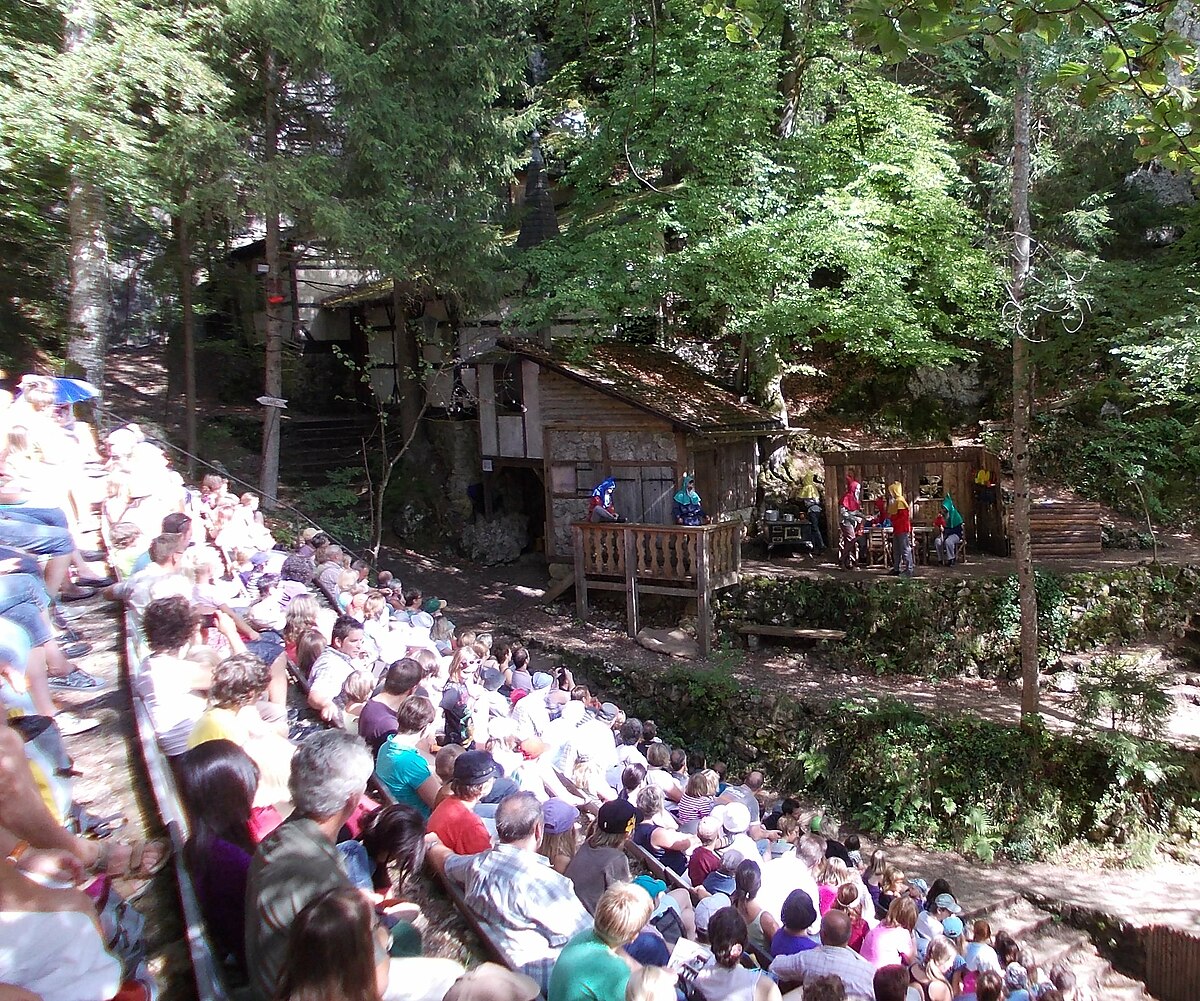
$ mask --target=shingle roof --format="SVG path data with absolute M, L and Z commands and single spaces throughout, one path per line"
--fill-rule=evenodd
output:
M 527 342 L 505 341 L 503 346 L 563 375 L 645 411 L 670 421 L 686 430 L 700 433 L 769 432 L 785 430 L 782 423 L 771 413 L 742 399 L 669 352 L 658 348 L 621 342 L 589 342 L 583 351 L 578 343 L 559 342 L 548 349 Z

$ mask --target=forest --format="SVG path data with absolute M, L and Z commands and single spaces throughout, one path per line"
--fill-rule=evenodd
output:
M 1200 30 L 1188 0 L 1136 5 L 1103 0 L 980 3 L 976 0 L 705 0 L 398 2 L 391 0 L 228 0 L 183 4 L 159 0 L 31 0 L 0 11 L 0 361 L 15 372 L 35 365 L 101 379 L 106 351 L 136 330 L 193 344 L 198 322 L 214 310 L 221 261 L 249 234 L 266 237 L 268 305 L 280 280 L 280 238 L 319 245 L 387 280 L 435 286 L 461 316 L 505 304 L 511 329 L 537 329 L 563 316 L 585 317 L 598 334 L 652 316 L 659 331 L 758 401 L 912 440 L 945 440 L 965 415 L 944 381 L 971 383 L 979 392 L 971 414 L 1007 434 L 1026 394 L 1031 449 L 1013 448 L 1035 476 L 1164 524 L 1191 526 L 1200 510 L 1200 313 L 1195 173 L 1200 164 L 1194 77 Z M 511 191 L 536 145 L 555 195 L 558 236 L 518 249 Z M 268 396 L 280 396 L 280 316 L 268 306 L 266 332 L 248 345 Z M 401 409 L 416 420 L 419 345 L 412 345 Z M 197 409 L 194 366 L 186 389 L 193 428 Z M 132 274 L 143 294 L 116 308 Z

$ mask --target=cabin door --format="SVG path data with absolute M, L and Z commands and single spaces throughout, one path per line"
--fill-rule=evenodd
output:
M 673 495 L 676 489 L 673 466 L 612 466 L 612 474 L 617 483 L 615 506 L 622 515 L 631 521 L 652 524 L 671 524 Z

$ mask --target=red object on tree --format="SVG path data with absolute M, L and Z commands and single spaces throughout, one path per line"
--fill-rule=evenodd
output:
M 285 296 L 280 294 L 269 295 L 267 300 L 269 305 L 277 305 L 282 304 L 285 300 Z

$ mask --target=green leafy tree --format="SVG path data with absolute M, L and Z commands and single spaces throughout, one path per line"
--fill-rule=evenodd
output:
M 969 0 L 855 0 L 851 15 L 861 38 L 878 49 L 885 58 L 897 63 L 915 52 L 932 52 L 958 41 L 981 45 L 987 56 L 1012 68 L 1012 151 L 1010 215 L 1010 272 L 1007 309 L 1012 331 L 1013 413 L 1012 447 L 1014 480 L 1013 545 L 1018 571 L 1021 617 L 1020 644 L 1023 680 L 1022 715 L 1027 721 L 1038 713 L 1037 599 L 1030 532 L 1030 439 L 1033 409 L 1031 342 L 1045 326 L 1036 310 L 1030 307 L 1028 290 L 1033 271 L 1033 230 L 1030 211 L 1031 173 L 1031 105 L 1034 97 L 1031 53 L 1040 46 L 1053 43 L 1069 32 L 1079 36 L 1101 35 L 1107 43 L 1094 64 L 1073 63 L 1060 68 L 1060 79 L 1080 85 L 1084 101 L 1110 93 L 1130 93 L 1145 101 L 1145 111 L 1131 126 L 1154 138 L 1147 143 L 1151 153 L 1190 157 L 1189 125 L 1181 109 L 1191 101 L 1186 89 L 1168 82 L 1170 64 L 1187 65 L 1194 49 L 1165 23 L 1175 4 L 1131 9 L 1097 0 L 1050 0 L 1041 5 L 1020 3 L 991 4 Z
M 854 52 L 835 11 L 816 6 L 804 12 L 777 5 L 705 3 L 646 10 L 556 8 L 548 27 L 555 71 L 542 96 L 552 128 L 547 142 L 573 193 L 565 234 L 521 259 L 532 275 L 531 305 L 522 319 L 534 327 L 566 313 L 594 317 L 598 328 L 652 315 L 672 333 L 708 343 L 729 360 L 742 390 L 781 408 L 779 377 L 790 366 L 851 370 L 865 360 L 898 369 L 968 357 L 993 332 L 992 306 L 998 291 L 995 269 L 978 243 L 979 225 L 958 199 L 962 183 L 942 119 L 908 89 L 882 77 L 877 61 Z

